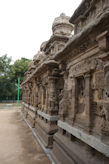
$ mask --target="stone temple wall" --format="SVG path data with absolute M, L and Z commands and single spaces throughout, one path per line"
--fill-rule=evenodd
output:
M 25 117 L 35 130 L 45 147 L 53 149 L 51 155 L 56 164 L 109 164 L 109 20 L 109 0 L 83 0 L 71 18 L 62 13 L 59 17 L 54 20 L 52 28 L 53 33 L 49 40 L 41 44 L 40 51 L 34 56 L 33 60 L 30 64 L 29 68 L 25 75 L 26 80 L 22 83 L 23 93 L 22 111 Z M 74 36 L 71 35 L 74 28 Z

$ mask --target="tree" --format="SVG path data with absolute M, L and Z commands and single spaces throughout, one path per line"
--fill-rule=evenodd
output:
M 8 55 L 4 55 L 0 57 L 0 98 L 3 99 L 10 96 L 11 97 L 17 97 L 17 88 L 18 78 L 19 76 L 21 80 L 21 84 L 23 82 L 24 78 L 24 74 L 28 69 L 28 65 L 30 61 L 31 60 L 24 58 L 19 59 L 21 60 L 17 60 L 13 63 L 15 64 L 10 64 L 12 63 L 12 59 L 9 57 L 6 56 Z M 22 92 L 20 92 L 20 97 L 22 94 Z
M 31 60 L 25 58 L 21 58 L 21 59 L 15 61 L 13 65 L 11 65 L 10 74 L 11 81 L 14 82 L 15 92 L 16 90 L 15 94 L 16 93 L 17 96 L 17 87 L 19 86 L 17 86 L 18 82 L 18 76 L 20 79 L 20 85 L 24 80 L 24 75 L 27 70 L 28 70 L 28 66 Z M 22 89 L 20 89 L 20 96 L 22 96 Z
M 8 58 L 7 55 L 4 55 L 0 57 L 0 97 L 6 96 L 4 95 L 10 96 L 11 95 L 10 91 L 11 92 L 12 87 L 10 83 L 10 79 L 8 75 L 10 71 L 10 64 L 12 60 L 10 59 L 12 58 Z
M 7 74 L 10 70 L 10 64 L 12 60 L 11 57 L 7 57 L 7 55 L 4 55 L 0 57 L 0 77 L 3 76 L 7 75 Z
M 10 76 L 13 81 L 14 79 L 14 81 L 16 84 L 19 76 L 20 78 L 21 83 L 22 83 L 24 79 L 24 75 L 27 70 L 28 70 L 28 66 L 31 60 L 24 58 L 19 59 L 21 60 L 16 60 L 12 66 L 11 64 L 11 68 L 10 71 L 11 69 Z

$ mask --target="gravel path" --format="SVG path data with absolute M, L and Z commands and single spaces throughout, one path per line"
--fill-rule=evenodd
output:
M 19 110 L 13 109 L 6 110 L 6 109 L 4 110 L 0 110 L 0 164 L 50 164 L 49 160 L 38 143 L 37 143 L 30 130 L 22 119 L 18 111 Z

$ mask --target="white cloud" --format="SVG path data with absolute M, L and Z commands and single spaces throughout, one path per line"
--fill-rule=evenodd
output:
M 13 60 L 20 59 L 18 58 L 24 57 L 32 59 L 34 55 L 40 49 L 40 45 L 43 41 L 48 40 L 51 34 L 51 29 L 54 18 L 58 16 L 63 12 L 67 14 L 65 15 L 71 16 L 76 8 L 80 4 L 81 0 L 0 0 L 0 55 L 4 55 L 7 52 L 8 56 L 12 56 Z

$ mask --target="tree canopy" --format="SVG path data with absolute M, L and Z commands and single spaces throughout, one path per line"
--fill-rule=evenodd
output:
M 28 66 L 30 62 L 30 60 L 25 58 L 20 58 L 22 59 L 16 60 L 12 65 L 12 58 L 7 56 L 8 55 L 4 55 L 0 57 L 0 98 L 2 99 L 8 97 L 16 97 L 17 95 L 17 89 L 18 77 L 20 77 L 20 83 L 22 83 L 24 79 L 24 73 L 28 70 Z M 22 93 L 23 92 L 20 92 L 20 97 Z

